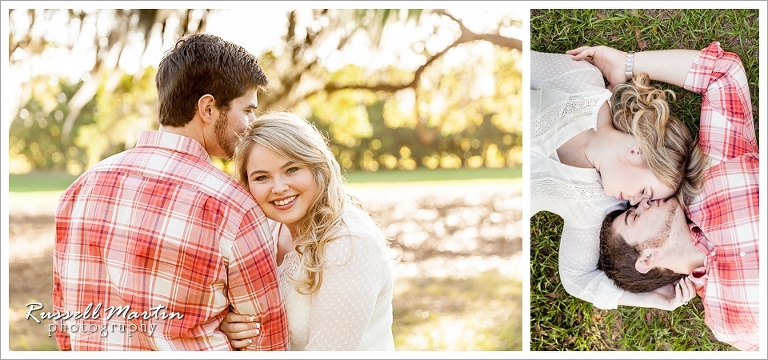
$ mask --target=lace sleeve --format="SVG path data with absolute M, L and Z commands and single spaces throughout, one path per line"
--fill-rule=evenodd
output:
M 577 94 L 599 90 L 606 90 L 605 82 L 601 73 L 598 68 L 586 61 L 573 61 L 571 55 L 555 53 L 546 53 L 531 51 L 530 59 L 531 69 L 531 89 L 540 89 L 557 90 L 569 94 Z
M 591 303 L 597 308 L 606 309 L 617 309 L 618 300 L 623 293 L 602 271 L 597 269 L 597 265 L 599 257 L 599 226 L 586 228 L 577 228 L 565 222 L 563 229 L 559 252 L 559 267 L 560 277 L 564 288 L 571 295 Z
M 382 284 L 384 268 L 387 265 L 370 244 L 373 240 L 359 238 L 361 234 L 353 233 L 353 235 L 337 239 L 329 243 L 326 248 L 326 266 L 323 273 L 323 282 L 319 290 L 312 296 L 309 338 L 305 350 L 358 350 L 368 325 L 371 321 Z

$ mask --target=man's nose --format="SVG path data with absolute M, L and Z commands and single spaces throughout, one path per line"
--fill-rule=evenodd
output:
M 643 197 L 639 202 L 635 211 L 639 214 L 640 214 L 644 211 L 650 208 L 651 204 L 651 200 L 649 198 Z

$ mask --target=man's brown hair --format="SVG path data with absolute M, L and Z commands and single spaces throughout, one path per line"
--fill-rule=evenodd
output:
M 635 265 L 643 249 L 642 244 L 635 246 L 630 246 L 621 235 L 615 233 L 612 227 L 614 220 L 628 210 L 617 209 L 607 215 L 602 223 L 599 237 L 600 241 L 600 254 L 598 268 L 604 271 L 607 277 L 613 280 L 617 287 L 629 292 L 638 293 L 651 291 L 677 281 L 688 275 L 676 273 L 672 270 L 655 267 L 646 273 L 638 272 Z
M 187 124 L 194 117 L 198 101 L 203 95 L 210 94 L 215 99 L 217 108 L 224 112 L 228 111 L 231 101 L 251 90 L 263 91 L 269 88 L 269 80 L 255 57 L 242 47 L 211 34 L 194 34 L 178 40 L 173 48 L 166 52 L 159 64 L 156 80 L 158 95 L 158 111 L 160 124 L 166 126 L 181 127 Z

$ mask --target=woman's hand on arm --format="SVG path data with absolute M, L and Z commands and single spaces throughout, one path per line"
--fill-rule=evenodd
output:
M 256 341 L 253 338 L 259 335 L 260 329 L 260 324 L 257 320 L 257 316 L 246 315 L 242 315 L 230 312 L 223 320 L 220 325 L 220 329 L 228 338 L 233 348 L 238 349 L 242 349 Z
M 573 56 L 573 60 L 585 60 L 595 65 L 609 82 L 608 89 L 612 91 L 614 86 L 621 84 L 626 82 L 625 67 L 625 58 L 627 53 L 605 46 L 583 46 L 576 49 L 567 51 L 566 54 Z
M 633 66 L 633 75 L 646 72 L 652 80 L 663 82 L 680 87 L 684 87 L 687 74 L 700 52 L 699 50 L 670 49 L 666 50 L 651 50 L 634 53 Z M 610 91 L 617 85 L 627 81 L 625 73 L 625 60 L 627 52 L 621 51 L 605 46 L 584 46 L 565 52 L 572 56 L 574 60 L 587 60 L 596 66 L 610 83 L 608 87 Z

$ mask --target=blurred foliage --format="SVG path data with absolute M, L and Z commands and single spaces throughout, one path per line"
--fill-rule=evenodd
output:
M 140 130 L 157 127 L 154 114 L 155 108 L 156 90 L 154 84 L 154 69 L 143 73 L 141 78 L 136 78 L 125 73 L 115 88 L 109 91 L 103 86 L 99 88 L 95 96 L 83 108 L 71 131 L 73 137 L 73 141 L 65 141 L 61 136 L 64 121 L 70 110 L 66 103 L 83 84 L 82 82 L 75 84 L 69 83 L 66 79 L 49 77 L 36 79 L 37 91 L 21 109 L 11 122 L 9 140 L 9 155 L 12 167 L 22 172 L 33 170 L 65 171 L 71 174 L 78 174 L 101 159 L 124 150 L 134 145 Z
M 69 111 L 65 103 L 77 90 L 78 85 L 64 82 L 57 82 L 54 86 L 49 85 L 51 79 L 39 78 L 34 80 L 39 84 L 37 92 L 23 107 L 14 118 L 10 126 L 9 144 L 9 156 L 11 163 L 11 168 L 20 168 L 27 170 L 34 168 L 65 171 L 69 164 L 83 164 L 87 162 L 87 152 L 75 145 L 66 145 L 60 140 L 64 117 Z M 93 111 L 96 107 L 96 99 L 92 99 L 86 106 L 73 130 L 79 132 L 80 128 L 89 126 L 95 123 Z M 26 162 L 20 161 L 22 157 Z
M 347 90 L 330 94 L 319 94 L 309 100 L 313 115 L 310 119 L 324 132 L 331 135 L 331 145 L 341 165 L 348 170 L 370 170 L 387 169 L 444 168 L 513 167 L 521 165 L 522 137 L 520 130 L 522 121 L 520 101 L 522 81 L 520 71 L 513 71 L 515 59 L 506 55 L 506 50 L 497 50 L 492 67 L 493 87 L 487 90 L 490 94 L 471 99 L 468 92 L 456 90 L 471 87 L 478 76 L 470 71 L 441 73 L 434 71 L 425 73 L 426 81 L 435 81 L 437 91 L 414 91 L 403 90 L 394 94 L 383 92 L 371 93 L 358 90 Z M 339 73 L 347 71 L 356 72 L 357 68 L 344 68 Z M 415 112 L 414 107 L 423 109 Z
M 463 20 L 444 10 L 411 9 L 406 11 L 381 9 L 336 10 L 318 9 L 287 11 L 283 39 L 258 57 L 275 86 L 259 99 L 261 109 L 291 111 L 314 122 L 331 140 L 331 145 L 341 165 L 348 170 L 439 168 L 518 167 L 522 162 L 522 77 L 517 64 L 520 57 L 520 41 L 501 34 L 508 28 L 521 26 L 520 21 L 503 15 L 490 30 L 470 30 Z M 216 10 L 65 10 L 14 10 L 10 15 L 11 67 L 44 61 L 46 53 L 84 51 L 77 39 L 92 36 L 95 50 L 92 70 L 77 80 L 41 73 L 22 83 L 21 101 L 11 113 L 15 115 L 10 126 L 10 171 L 15 174 L 30 171 L 64 171 L 75 175 L 106 157 L 133 146 L 141 130 L 156 128 L 155 67 L 149 66 L 127 73 L 115 59 L 144 56 L 154 35 L 160 37 L 166 49 L 181 35 L 205 31 L 208 18 Z M 359 48 L 362 37 L 375 58 L 414 56 L 422 61 L 415 70 L 399 60 L 380 66 L 355 63 L 332 69 L 328 61 L 355 43 Z M 391 54 L 378 48 L 387 38 L 387 27 L 400 26 L 419 35 Z M 62 16 L 68 18 L 67 27 L 57 36 L 49 36 L 52 29 L 44 25 Z M 231 165 L 225 159 L 214 159 L 214 163 L 226 171 Z

